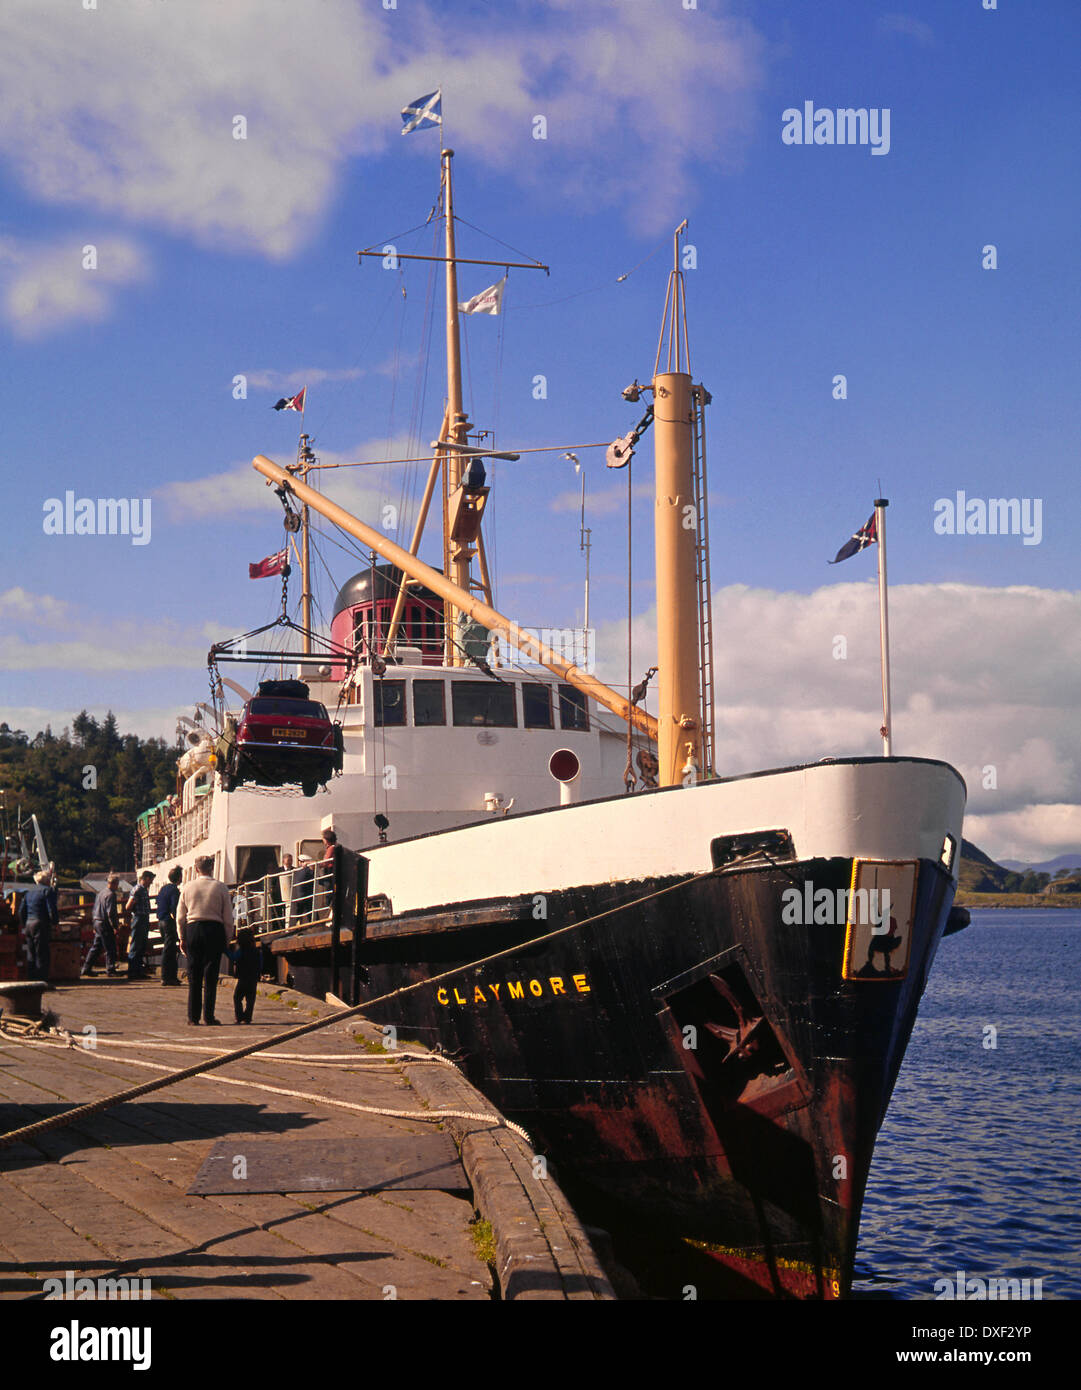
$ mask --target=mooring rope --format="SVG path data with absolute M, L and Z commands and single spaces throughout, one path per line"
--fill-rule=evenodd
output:
M 354 1066 L 404 1061 L 417 1062 L 433 1062 L 454 1066 L 450 1058 L 434 1053 L 421 1053 L 400 1049 L 387 1049 L 384 1053 L 367 1055 L 354 1053 L 332 1054 L 312 1054 L 270 1053 L 257 1057 L 259 1061 L 273 1062 L 284 1061 L 293 1064 L 308 1064 L 331 1065 L 345 1062 Z M 85 1036 L 71 1033 L 64 1028 L 57 1028 L 53 1034 L 66 1047 L 95 1052 L 101 1046 L 112 1048 L 160 1049 L 214 1056 L 221 1055 L 220 1049 L 189 1043 L 155 1040 L 129 1040 L 110 1038 L 99 1044 L 95 1038 L 93 1045 L 89 1045 Z M 0 1015 L 0 1032 L 5 1028 L 5 1018 Z
M 373 1115 L 411 1120 L 436 1121 L 451 1118 L 490 1122 L 497 1127 L 503 1126 L 518 1134 L 531 1146 L 530 1136 L 523 1128 L 497 1114 L 444 1109 L 423 1111 L 403 1110 L 363 1105 L 324 1096 L 226 1076 L 217 1076 L 202 1072 L 196 1078 L 227 1084 L 251 1088 L 289 1097 Z M 74 1050 L 108 1061 L 161 1071 L 172 1072 L 167 1065 L 124 1056 L 111 1056 L 96 1047 L 92 1049 L 78 1048 Z M 60 1047 L 65 1045 L 40 1039 L 18 1038 L 18 1042 L 28 1046 Z M 111 1041 L 106 1046 L 115 1046 Z
M 539 936 L 444 972 L 396 989 L 385 994 L 266 1039 L 262 1039 L 160 1078 L 116 1093 L 110 1096 L 0 1135 L 0 1148 L 61 1128 L 109 1108 L 135 1100 L 145 1095 L 277 1045 L 281 1045 L 332 1025 L 361 1015 L 371 1008 L 391 1001 L 421 988 L 426 988 L 543 943 L 684 888 L 690 884 L 732 869 L 741 861 L 731 861 L 721 867 L 686 876 L 675 883 L 578 921 L 572 922 Z M 499 1116 L 501 1123 L 509 1126 L 509 1122 Z

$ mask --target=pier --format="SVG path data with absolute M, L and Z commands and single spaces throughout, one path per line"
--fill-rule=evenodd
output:
M 615 1295 L 574 1212 L 523 1136 L 507 1125 L 455 1067 L 405 1040 L 388 1053 L 377 1028 L 353 1017 L 287 1043 L 0 1148 L 0 1298 L 74 1297 L 72 1280 L 90 1279 L 96 1287 L 137 1289 L 154 1299 L 373 1300 L 611 1299 Z M 0 1131 L 7 1133 L 256 1041 L 335 1013 L 333 1006 L 270 984 L 260 985 L 253 1025 L 191 1028 L 186 1025 L 186 992 L 147 981 L 102 978 L 60 986 L 43 997 L 50 1034 L 0 1032 Z M 232 1008 L 225 979 L 219 991 L 219 1012 Z

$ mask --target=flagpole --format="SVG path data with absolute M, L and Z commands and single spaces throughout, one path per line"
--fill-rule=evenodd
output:
M 445 432 L 442 437 L 452 444 L 466 445 L 466 434 L 462 398 L 460 332 L 451 164 L 454 154 L 453 149 L 443 149 L 442 154 L 445 226 L 446 266 L 446 314 L 447 398 Z M 449 500 L 461 484 L 462 454 L 455 450 L 444 450 L 444 572 L 453 583 L 466 592 L 470 591 L 470 550 L 467 543 L 453 540 L 447 529 L 447 508 Z M 445 623 L 445 663 L 454 666 L 465 664 L 454 643 L 455 607 L 448 601 L 444 605 Z
M 887 499 L 879 498 L 874 501 L 876 528 L 876 537 L 878 544 L 878 573 L 883 714 L 883 723 L 880 731 L 883 741 L 883 752 L 885 757 L 892 756 L 891 690 L 890 683 L 886 541 L 885 509 L 889 504 Z

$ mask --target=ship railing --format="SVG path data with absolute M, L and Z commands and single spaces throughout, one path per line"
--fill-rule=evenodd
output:
M 195 806 L 183 812 L 168 825 L 164 838 L 164 852 L 160 855 L 160 859 L 173 859 L 195 848 L 207 835 L 209 831 L 212 797 L 208 795 L 200 800 Z
M 329 924 L 334 896 L 334 871 L 331 863 L 311 863 L 288 870 L 283 870 L 241 883 L 233 890 L 233 908 L 236 928 L 250 927 L 257 937 L 275 935 L 305 927 Z

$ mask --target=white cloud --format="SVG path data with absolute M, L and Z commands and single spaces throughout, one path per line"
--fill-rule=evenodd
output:
M 881 34 L 897 34 L 913 38 L 919 43 L 926 47 L 934 46 L 936 41 L 933 29 L 925 22 L 911 15 L 895 12 L 879 16 L 878 29 Z
M 153 672 L 171 668 L 197 669 L 205 667 L 208 635 L 212 641 L 229 634 L 227 629 L 157 621 L 151 627 L 141 621 L 109 617 L 107 621 L 67 601 L 14 588 L 0 595 L 0 669 L 7 671 L 69 671 L 75 673 L 126 671 Z M 10 714 L 0 714 L 11 723 Z
M 14 624 L 21 622 L 32 622 L 41 626 L 54 627 L 71 621 L 73 609 L 71 603 L 48 595 L 35 595 L 18 586 L 0 593 L 0 623 Z
M 282 370 L 270 368 L 244 372 L 248 386 L 256 388 L 295 394 L 301 387 L 317 385 L 321 383 L 356 380 L 366 375 L 365 369 L 356 367 L 338 368 L 298 367 L 300 368 Z
M 627 490 L 625 485 L 590 492 L 587 485 L 586 500 L 586 518 L 595 515 L 608 515 L 625 511 Z M 550 502 L 550 509 L 554 512 L 575 512 L 581 509 L 581 490 L 561 493 Z M 652 483 L 632 484 L 632 496 L 638 498 L 653 497 L 656 489 Z
M 90 12 L 73 3 L 7 0 L 0 15 L 0 85 L 6 93 L 3 156 L 29 191 L 46 202 L 98 211 L 193 238 L 200 244 L 287 258 L 303 244 L 329 204 L 345 160 L 390 149 L 409 158 L 433 151 L 431 134 L 400 139 L 397 113 L 405 102 L 442 84 L 448 128 L 464 149 L 507 176 L 597 204 L 616 203 L 637 223 L 668 226 L 676 204 L 688 199 L 702 161 L 736 163 L 750 126 L 754 94 L 761 83 L 764 45 L 749 22 L 651 0 L 614 7 L 609 0 L 549 0 L 548 4 L 510 3 L 456 15 L 452 29 L 440 6 L 412 1 L 393 12 L 340 0 L 302 7 L 266 0 L 185 0 L 184 4 L 103 3 Z M 629 198 L 649 169 L 651 196 Z M 547 140 L 533 139 L 536 116 L 547 121 Z M 245 139 L 234 139 L 238 116 L 246 122 Z
M 148 272 L 143 251 L 128 239 L 112 237 L 90 237 L 38 247 L 8 240 L 0 244 L 0 302 L 4 316 L 19 336 L 30 339 L 43 337 L 72 321 L 97 322 L 107 317 L 111 302 L 110 289 L 144 280 Z
M 1025 807 L 1019 811 L 993 815 L 977 815 L 966 817 L 965 836 L 982 847 L 991 844 L 1006 846 L 996 857 L 1013 859 L 1025 862 L 1042 862 L 1059 854 L 1081 850 L 1081 806 L 1070 803 L 1050 803 Z
M 411 444 L 404 437 L 363 441 L 347 453 L 319 449 L 317 459 L 325 467 L 310 474 L 311 485 L 371 526 L 381 526 L 384 504 L 400 505 L 403 475 L 401 465 L 382 465 L 374 460 L 420 457 L 407 452 Z M 165 501 L 170 520 L 177 522 L 207 521 L 211 499 L 215 514 L 235 518 L 245 515 L 282 516 L 281 503 L 264 478 L 253 469 L 249 460 L 211 476 L 167 483 L 154 493 Z M 294 461 L 292 455 L 270 453 L 266 456 L 283 467 Z M 408 505 L 405 518 L 399 518 L 398 534 L 391 537 L 406 545 L 409 537 L 402 541 L 400 533 L 410 520 Z M 364 468 L 347 466 L 361 462 L 370 464 Z
M 1078 727 L 1076 653 L 1081 646 L 1081 593 L 1018 586 L 1005 588 L 944 584 L 895 586 L 890 593 L 894 753 L 944 759 L 959 769 L 969 786 L 969 836 L 996 857 L 1041 858 L 1081 843 L 1055 806 L 1081 806 L 1081 731 Z M 735 585 L 716 591 L 713 602 L 715 632 L 717 768 L 723 774 L 810 761 L 826 756 L 878 754 L 881 717 L 877 596 L 874 582 L 830 584 L 809 594 L 781 593 Z M 625 625 L 606 624 L 597 635 L 602 678 L 625 682 Z M 634 624 L 635 680 L 651 662 L 655 644 L 655 616 L 652 611 Z M 846 639 L 846 658 L 834 658 L 838 637 Z

